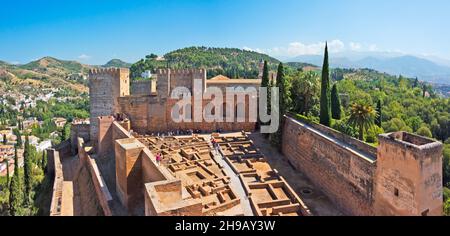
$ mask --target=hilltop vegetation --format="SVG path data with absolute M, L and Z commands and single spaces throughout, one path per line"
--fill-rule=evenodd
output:
M 132 64 L 125 62 L 119 59 L 113 59 L 109 61 L 104 65 L 101 67 L 109 67 L 126 68 L 130 68 Z
M 256 78 L 258 75 L 260 62 L 264 60 L 268 61 L 270 68 L 274 70 L 279 62 L 278 60 L 267 55 L 255 52 L 232 48 L 221 48 L 199 47 L 189 47 L 170 52 L 164 55 L 164 60 L 162 60 L 153 54 L 147 56 L 131 66 L 131 77 L 136 78 L 140 76 L 143 71 L 169 67 L 174 69 L 189 68 L 204 68 L 208 70 L 208 78 L 221 74 L 225 75 L 231 78 Z

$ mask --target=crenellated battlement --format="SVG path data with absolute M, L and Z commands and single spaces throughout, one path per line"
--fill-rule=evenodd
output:
M 125 68 L 93 68 L 95 69 L 90 69 L 88 75 L 91 77 L 93 77 L 101 75 L 109 75 L 113 77 L 120 77 L 121 74 L 129 74 L 129 69 Z
M 156 72 L 157 75 L 166 75 L 170 73 L 170 75 L 175 75 L 173 76 L 182 75 L 201 74 L 205 73 L 206 71 L 206 70 L 202 68 L 200 69 L 157 69 Z

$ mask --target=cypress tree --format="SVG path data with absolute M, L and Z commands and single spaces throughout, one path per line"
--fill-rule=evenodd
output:
M 261 85 L 263 87 L 268 87 L 269 83 L 269 72 L 268 65 L 267 61 L 264 61 L 263 71 Z
M 375 120 L 375 124 L 379 127 L 381 127 L 382 123 L 382 107 L 381 100 L 378 100 L 376 109 L 377 113 L 376 119 Z
M 321 88 L 320 107 L 320 122 L 321 124 L 326 126 L 330 126 L 331 122 L 331 116 L 330 97 L 330 93 L 329 88 L 330 90 L 329 72 L 328 51 L 327 42 L 325 48 L 324 60 L 322 70 Z
M 7 174 L 6 178 L 7 176 L 7 186 L 9 186 L 10 176 L 9 165 L 9 161 L 10 160 L 6 159 L 6 164 Z
M 22 142 L 21 133 L 18 129 L 14 129 L 13 132 L 14 134 L 17 138 L 16 146 L 20 148 L 20 146 L 21 148 L 23 143 Z
M 29 204 L 30 197 L 31 193 L 32 184 L 31 181 L 31 171 L 32 165 L 30 151 L 29 138 L 27 134 L 25 138 L 24 157 L 24 174 L 25 194 L 25 204 Z
M 18 158 L 17 151 L 17 147 L 15 147 L 14 166 L 14 173 L 9 187 L 9 212 L 11 216 L 15 216 L 20 214 L 19 213 L 22 203 L 23 198 L 22 193 L 23 192 L 20 180 L 19 171 Z
M 271 114 L 269 113 L 270 109 L 270 92 L 269 88 L 270 84 L 269 77 L 269 72 L 268 65 L 267 61 L 264 61 L 263 72 L 262 76 L 261 87 L 269 89 L 267 91 L 267 103 L 266 108 L 267 114 Z
M 45 149 L 42 154 L 41 167 L 43 170 L 45 174 L 47 169 L 47 167 L 46 169 L 47 165 L 47 159 Z
M 332 88 L 331 93 L 331 101 L 332 117 L 333 119 L 340 120 L 341 118 L 341 105 L 336 83 L 335 83 Z
M 271 135 L 271 140 L 274 145 L 280 150 L 281 150 L 282 142 L 282 136 L 284 121 L 283 117 L 286 113 L 289 101 L 288 102 L 287 86 L 284 74 L 284 68 L 282 63 L 280 63 L 278 67 L 276 82 L 276 85 L 279 89 L 279 126 L 277 131 Z
M 7 139 L 6 134 L 3 134 L 3 144 L 6 145 L 7 143 Z

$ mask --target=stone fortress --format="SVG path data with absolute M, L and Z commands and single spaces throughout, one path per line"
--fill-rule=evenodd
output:
M 220 75 L 207 81 L 205 69 L 186 69 L 182 70 L 160 69 L 152 80 L 130 82 L 128 69 L 109 68 L 91 70 L 89 74 L 90 102 L 90 123 L 72 123 L 71 139 L 56 148 L 48 150 L 49 170 L 54 176 L 54 184 L 51 208 L 51 215 L 141 215 L 164 216 L 183 215 L 234 216 L 239 215 L 252 216 L 369 215 L 442 215 L 442 143 L 404 132 L 379 135 L 379 146 L 376 148 L 323 126 L 304 122 L 285 115 L 282 154 L 271 152 L 255 135 L 256 123 L 248 121 L 248 112 L 244 123 L 172 122 L 170 111 L 178 100 L 170 97 L 172 90 L 181 85 L 192 91 L 195 80 L 200 81 L 202 88 L 217 87 L 223 90 L 227 87 L 260 87 L 261 79 L 230 79 Z M 248 110 L 248 97 L 243 101 L 238 101 L 236 106 L 243 105 Z M 214 149 L 210 141 L 211 136 L 217 140 L 218 150 Z M 199 130 L 198 134 L 179 132 L 187 130 Z M 159 152 L 163 157 L 159 163 L 155 158 Z M 206 104 L 210 101 L 203 98 L 202 103 Z

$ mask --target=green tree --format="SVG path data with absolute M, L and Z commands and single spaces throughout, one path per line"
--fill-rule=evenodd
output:
M 23 143 L 22 144 L 21 132 L 17 129 L 13 129 L 13 134 L 17 137 L 17 141 L 16 145 L 20 148 L 22 147 Z
M 62 132 L 61 135 L 61 141 L 65 141 L 65 140 L 69 139 L 70 135 L 70 124 L 68 123 L 66 124 L 65 124 L 61 132 Z
M 272 143 L 273 144 L 280 150 L 281 150 L 282 140 L 282 136 L 284 121 L 283 117 L 286 113 L 289 103 L 289 99 L 288 101 L 289 96 L 287 86 L 287 82 L 285 78 L 284 69 L 283 65 L 281 62 L 278 67 L 276 82 L 276 86 L 279 88 L 279 126 L 277 131 L 271 135 L 271 139 Z
M 9 165 L 9 161 L 10 160 L 6 159 L 6 165 L 7 177 L 6 175 L 7 179 L 7 186 L 9 186 L 10 176 Z
M 375 124 L 379 127 L 382 127 L 382 105 L 381 100 L 380 98 L 377 102 L 376 113 L 377 113 L 376 116 Z
M 17 147 L 15 148 L 14 165 L 14 172 L 13 176 L 11 180 L 9 192 L 9 212 L 11 216 L 15 216 L 20 214 L 20 210 L 22 205 L 23 199 L 22 192 L 23 192 L 20 179 L 19 170 L 18 158 L 17 151 Z
M 293 77 L 292 81 L 292 85 L 290 89 L 290 93 L 291 97 L 293 111 L 301 114 L 307 117 L 312 108 L 318 101 L 318 95 L 320 86 L 318 74 L 312 71 L 307 72 L 299 72 Z
M 432 133 L 429 128 L 425 127 L 427 126 L 423 126 L 419 128 L 416 133 L 421 136 L 428 137 L 428 138 L 432 138 Z
M 263 72 L 262 76 L 261 87 L 269 89 L 267 91 L 267 104 L 265 108 L 267 112 L 267 114 L 270 114 L 270 92 L 269 87 L 270 83 L 269 78 L 269 73 L 268 62 L 266 61 L 264 61 Z
M 374 121 L 376 116 L 376 113 L 374 109 L 369 105 L 362 104 L 358 104 L 354 103 L 351 108 L 350 111 L 349 124 L 359 129 L 359 138 L 360 140 L 364 140 L 364 131 L 366 131 L 374 125 Z
M 31 148 L 29 142 L 29 138 L 27 134 L 25 138 L 24 155 L 24 174 L 25 194 L 25 204 L 29 204 L 32 186 L 32 172 L 32 165 Z
M 328 52 L 328 48 L 326 43 L 325 49 L 324 60 L 322 70 L 321 90 L 320 105 L 320 122 L 321 124 L 326 126 L 330 126 L 331 122 L 331 117 L 330 96 L 330 90 L 329 71 Z
M 7 139 L 6 134 L 3 134 L 3 144 L 6 145 L 7 143 Z
M 41 166 L 44 172 L 45 173 L 46 173 L 47 167 L 47 160 L 46 151 L 44 150 L 42 154 Z
M 332 88 L 331 93 L 331 104 L 332 118 L 338 120 L 342 119 L 341 118 L 341 105 L 336 83 L 335 83 Z

